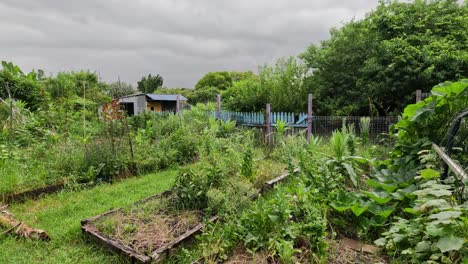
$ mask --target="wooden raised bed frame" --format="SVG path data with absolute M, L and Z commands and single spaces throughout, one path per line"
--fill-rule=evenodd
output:
M 157 262 L 161 261 L 170 255 L 176 247 L 189 240 L 197 234 L 199 234 L 204 226 L 203 222 L 173 240 L 169 243 L 161 247 L 154 250 L 149 256 L 147 255 L 141 254 L 132 248 L 108 236 L 100 231 L 94 226 L 94 222 L 105 216 L 110 215 L 123 210 L 123 208 L 118 208 L 90 218 L 81 221 L 82 229 L 82 233 L 106 248 L 123 256 L 132 263 L 144 263 Z M 267 182 L 259 189 L 257 193 L 262 193 L 271 188 L 275 185 L 287 178 L 290 174 L 286 172 L 275 178 Z M 170 195 L 173 191 L 169 190 L 159 194 L 153 195 L 138 201 L 134 204 L 140 204 L 149 200 Z M 210 222 L 217 221 L 218 216 L 213 216 L 207 221 Z M 295 169 L 293 173 L 299 172 L 299 169 Z M 254 195 L 253 199 L 258 195 Z

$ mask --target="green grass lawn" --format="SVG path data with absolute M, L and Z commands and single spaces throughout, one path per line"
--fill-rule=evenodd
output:
M 51 241 L 47 242 L 26 240 L 8 236 L 0 237 L 0 263 L 118 263 L 122 261 L 116 256 L 99 248 L 85 239 L 81 232 L 80 220 L 91 217 L 112 209 L 128 205 L 140 199 L 162 191 L 169 188 L 173 182 L 177 173 L 178 169 L 170 169 L 164 171 L 124 180 L 111 185 L 106 183 L 89 189 L 85 189 L 77 191 L 65 191 L 45 197 L 36 201 L 29 201 L 19 204 L 13 204 L 9 209 L 19 221 L 23 221 L 36 228 L 43 229 L 50 235 Z

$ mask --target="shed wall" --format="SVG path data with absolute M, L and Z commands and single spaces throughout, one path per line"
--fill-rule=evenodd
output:
M 161 112 L 162 108 L 161 102 L 154 102 L 148 101 L 147 104 L 147 111 L 150 112 L 152 111 L 157 112 Z M 151 107 L 153 107 L 153 110 L 151 110 Z
M 134 105 L 134 109 L 135 113 L 133 114 L 137 115 L 146 111 L 147 102 L 146 101 L 146 96 L 144 95 L 137 95 L 135 96 L 127 97 L 119 99 L 119 102 L 126 103 L 133 103 Z

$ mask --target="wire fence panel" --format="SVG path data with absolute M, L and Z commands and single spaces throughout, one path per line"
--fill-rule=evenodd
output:
M 333 131 L 341 129 L 345 125 L 349 129 L 354 130 L 356 134 L 361 134 L 361 118 L 363 117 L 357 116 L 350 116 L 346 117 L 340 116 L 312 116 L 312 132 L 313 134 L 325 136 L 326 135 L 330 135 Z M 398 117 L 388 116 L 390 117 L 370 117 L 369 132 L 369 137 L 375 137 L 383 133 L 388 133 L 391 126 L 398 121 Z
M 312 134 L 317 135 L 326 136 L 331 135 L 333 131 L 341 129 L 344 124 L 348 129 L 352 129 L 356 134 L 360 134 L 362 127 L 361 116 L 312 116 Z M 272 112 L 270 115 L 270 124 L 273 129 L 279 120 L 284 123 L 286 123 L 289 129 L 286 133 L 288 135 L 295 135 L 305 133 L 307 126 L 307 113 L 298 113 Z M 265 114 L 260 112 L 237 112 L 221 111 L 219 114 L 221 120 L 226 121 L 235 121 L 238 125 L 262 127 L 266 125 L 265 118 Z M 367 117 L 370 119 L 369 128 L 369 136 L 374 138 L 383 133 L 388 133 L 391 126 L 399 120 L 399 117 L 391 116 L 385 117 Z M 217 117 L 217 111 L 209 112 L 209 116 Z

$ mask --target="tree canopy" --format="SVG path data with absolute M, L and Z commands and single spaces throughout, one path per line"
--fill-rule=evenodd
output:
M 160 87 L 162 87 L 163 83 L 163 78 L 161 75 L 157 74 L 156 76 L 152 76 L 150 73 L 148 76 L 144 76 L 139 82 L 138 80 L 137 88 L 140 92 L 145 93 L 152 93 Z
M 2 69 L 0 72 L 0 98 L 9 98 L 10 94 L 13 99 L 20 100 L 25 103 L 28 108 L 34 109 L 38 108 L 44 97 L 44 91 L 41 86 L 39 82 L 39 78 L 38 74 L 34 70 L 27 74 L 24 74 L 19 67 L 10 62 L 2 61 Z
M 377 114 L 382 115 L 401 112 L 405 105 L 413 101 L 415 90 L 420 89 L 427 91 L 436 84 L 448 80 L 455 80 L 468 76 L 468 15 L 468 3 L 459 4 L 454 0 L 446 0 L 408 2 L 382 1 L 375 11 L 368 14 L 364 19 L 347 23 L 340 29 L 331 29 L 331 39 L 322 42 L 318 46 L 312 45 L 300 56 L 313 72 L 307 81 L 309 90 L 313 92 L 318 102 L 315 109 L 320 114 L 357 115 Z

